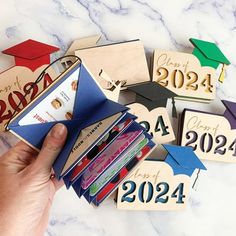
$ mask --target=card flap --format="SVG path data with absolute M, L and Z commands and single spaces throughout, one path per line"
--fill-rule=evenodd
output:
M 28 125 L 21 126 L 17 125 L 18 126 L 13 126 L 9 125 L 10 131 L 17 135 L 20 139 L 22 139 L 28 143 L 35 148 L 39 150 L 41 149 L 44 139 L 53 126 L 59 122 L 48 122 L 49 123 L 44 123 Z M 68 134 L 73 134 L 78 127 L 78 124 L 82 124 L 80 122 L 76 121 L 70 121 L 66 120 L 68 121 L 63 121 L 59 123 L 63 123 L 66 126 L 68 130 Z
M 76 92 L 76 94 L 73 113 L 73 117 L 77 119 L 83 119 L 89 113 L 91 114 L 96 107 L 97 109 L 99 105 L 107 99 L 97 83 L 92 77 L 87 70 L 83 64 L 81 64 L 80 67 L 79 77 L 78 84 L 78 88 Z
M 82 130 L 89 126 L 105 119 L 119 113 L 123 114 L 128 108 L 118 103 L 112 101 L 106 98 L 96 81 L 92 77 L 84 66 L 83 64 L 77 64 L 74 68 L 64 75 L 57 81 L 56 86 L 52 86 L 49 88 L 31 104 L 10 122 L 9 127 L 11 131 L 38 149 L 40 149 L 44 138 L 51 128 L 57 123 L 62 123 L 66 125 L 69 132 L 68 136 L 72 135 L 73 139 L 69 138 L 70 140 L 63 149 L 62 154 L 60 154 L 54 164 L 55 173 L 58 178 L 61 177 L 61 173 L 67 161 L 68 156 L 81 130 Z M 29 111 L 39 104 L 44 98 L 60 84 L 72 73 L 80 67 L 79 77 L 74 106 L 73 116 L 72 120 L 63 120 L 52 122 L 30 125 L 24 125 L 20 126 L 18 123 L 25 115 Z
M 81 192 L 82 188 L 81 187 L 82 177 L 81 177 L 77 179 L 72 185 L 73 188 L 79 198 L 82 196 Z

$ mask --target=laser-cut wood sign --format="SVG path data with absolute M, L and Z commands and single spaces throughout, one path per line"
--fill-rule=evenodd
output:
M 207 160 L 226 162 L 236 162 L 236 104 L 232 102 L 226 101 L 222 101 L 226 107 L 226 111 L 223 115 L 219 114 L 214 114 L 203 112 L 191 110 L 185 110 L 182 115 L 182 119 L 181 132 L 179 139 L 182 146 L 191 146 L 200 159 Z
M 97 78 L 99 78 L 101 88 L 108 99 L 110 99 L 116 102 L 118 102 L 120 92 L 122 83 L 121 81 L 113 81 L 107 73 L 102 69 L 101 69 L 98 74 Z M 95 35 L 91 36 L 74 40 L 73 42 L 65 54 L 66 56 L 71 55 L 75 55 L 75 52 L 79 50 L 87 48 L 96 47 L 98 42 L 99 41 L 101 36 L 99 35 Z M 67 58 L 62 58 L 61 63 L 64 68 L 68 68 L 70 66 L 75 62 L 75 58 L 73 57 L 65 57 Z M 103 85 L 106 84 L 106 86 Z
M 129 85 L 144 82 L 150 80 L 149 72 L 145 55 L 144 46 L 140 40 L 134 40 L 130 41 L 105 45 L 101 45 L 87 48 L 80 49 L 75 51 L 75 55 L 80 57 L 85 64 L 87 65 L 91 72 L 102 87 L 105 89 L 111 85 L 100 78 L 99 74 L 102 69 L 111 77 L 114 83 L 120 81 L 123 88 Z
M 154 53 L 153 72 L 153 80 L 177 94 L 180 97 L 184 99 L 196 99 L 200 101 L 205 102 L 215 99 L 216 84 L 216 80 L 215 69 L 208 67 L 202 67 L 198 59 L 194 55 L 186 53 L 175 52 L 156 49 Z
M 224 77 L 225 65 L 229 65 L 230 63 L 218 46 L 214 42 L 210 42 L 198 39 L 190 38 L 190 41 L 194 46 L 192 54 L 168 51 L 156 49 L 154 53 L 153 70 L 153 81 L 155 81 L 179 95 L 181 99 L 190 100 L 198 100 L 204 102 L 208 102 L 215 98 L 216 82 L 216 70 L 220 64 L 223 64 L 222 72 L 219 77 L 219 81 L 223 83 Z
M 18 112 L 23 108 L 31 101 L 41 92 L 51 84 L 56 77 L 56 73 L 53 68 L 49 68 L 43 79 L 28 92 L 33 83 L 50 62 L 50 53 L 52 53 L 59 50 L 59 48 L 45 44 L 32 40 L 28 40 L 21 43 L 3 51 L 3 53 L 14 56 L 15 58 L 15 66 L 12 67 L 0 73 L 0 131 L 4 131 L 6 122 L 12 117 L 14 109 Z M 22 101 L 22 105 L 18 107 L 19 101 Z M 23 96 L 28 93 L 25 97 Z
M 166 108 L 162 107 L 159 107 L 149 111 L 144 105 L 137 103 L 136 103 L 126 106 L 130 108 L 130 113 L 138 117 L 137 120 L 140 124 L 146 128 L 147 132 L 149 132 L 153 137 L 154 142 L 160 144 L 169 142 L 175 140 L 175 136 L 173 130 L 168 114 Z
M 191 148 L 182 147 L 170 145 L 163 145 L 167 152 L 166 156 L 164 161 L 150 160 L 146 160 L 135 170 L 134 170 L 118 189 L 118 194 L 117 205 L 118 209 L 133 210 L 180 210 L 185 208 L 189 196 L 190 180 L 192 174 L 196 168 L 206 169 L 194 153 Z
M 186 204 L 186 199 L 189 194 L 190 182 L 188 177 L 184 175 L 174 176 L 171 167 L 167 164 L 163 162 L 151 161 L 144 161 L 139 168 L 135 170 L 133 174 L 125 181 L 119 189 L 118 198 L 118 209 L 135 210 L 179 210 L 184 208 Z

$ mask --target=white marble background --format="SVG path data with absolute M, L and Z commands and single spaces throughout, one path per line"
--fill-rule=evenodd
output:
M 217 91 L 219 97 L 236 100 L 236 80 L 235 76 L 236 68 L 236 0 L 119 0 L 7 0 L 0 0 L 0 51 L 29 38 L 56 45 L 62 49 L 61 54 L 65 51 L 72 41 L 77 38 L 101 33 L 104 39 L 113 42 L 139 38 L 143 41 L 148 54 L 155 48 L 184 51 L 189 52 L 192 48 L 187 38 L 194 37 L 217 42 L 230 60 L 232 64 L 227 70 L 227 78 Z M 181 212 L 130 212 L 117 210 L 111 199 L 107 200 L 99 209 L 94 209 L 83 200 L 79 200 L 72 191 L 60 190 L 55 199 L 46 236 L 67 236 L 71 235 L 92 236 L 129 236 L 155 235 L 166 236 L 236 236 L 236 226 L 235 222 L 236 216 L 236 165 L 210 162 L 204 162 L 208 169 L 207 173 L 202 173 L 195 190 L 192 190 L 187 209 Z M 0 135 L 0 148 L 2 153 L 11 146 L 14 141 L 10 136 Z M 0 54 L 0 70 L 6 69 L 13 64 L 12 58 L 5 55 Z M 214 110 L 210 104 L 208 110 Z

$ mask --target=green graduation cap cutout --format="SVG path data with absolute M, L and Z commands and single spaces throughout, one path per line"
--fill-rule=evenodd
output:
M 231 63 L 230 62 L 225 56 L 219 48 L 215 43 L 201 40 L 192 38 L 190 38 L 190 41 L 195 47 L 192 53 L 192 54 L 196 56 L 200 62 L 201 66 L 208 66 L 213 68 L 216 69 L 218 68 L 219 64 L 223 64 L 222 70 L 218 81 L 223 82 L 224 78 L 225 70 L 225 65 L 229 65 Z

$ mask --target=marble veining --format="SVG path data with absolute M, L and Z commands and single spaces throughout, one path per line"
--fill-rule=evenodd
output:
M 235 77 L 236 67 L 236 0 L 181 0 L 177 1 L 169 0 L 53 0 L 49 1 L 33 0 L 10 0 L 6 1 L 0 0 L 0 36 L 1 40 L 0 51 L 29 38 L 55 45 L 62 49 L 57 56 L 62 55 L 74 39 L 95 34 L 101 34 L 104 41 L 113 42 L 139 38 L 143 41 L 148 57 L 155 48 L 190 52 L 192 47 L 187 38 L 192 37 L 201 38 L 207 40 L 217 42 L 232 63 L 227 69 L 227 76 L 224 83 L 217 86 L 217 97 L 236 101 L 236 81 Z M 236 165 L 210 162 L 204 162 L 209 171 L 200 173 L 196 186 L 191 191 L 187 209 L 180 212 L 139 212 L 117 211 L 112 198 L 108 199 L 98 210 L 90 206 L 82 199 L 78 199 L 72 191 L 68 191 L 64 188 L 57 193 L 51 213 L 49 225 L 45 236 L 83 235 L 90 236 L 114 236 L 119 235 L 140 236 L 144 235 L 153 236 L 219 236 L 223 235 L 234 236 L 236 232 L 236 226 L 235 222 L 236 212 L 235 196 L 236 192 Z M 16 138 L 9 134 L 1 133 L 0 138 L 0 154 L 4 152 L 17 142 Z M 13 65 L 13 57 L 0 54 L 0 70 L 6 69 Z M 199 109 L 207 109 L 212 110 L 212 105 L 194 104 Z M 176 107 L 181 103 L 177 100 Z M 186 105 L 192 108 L 192 103 Z

